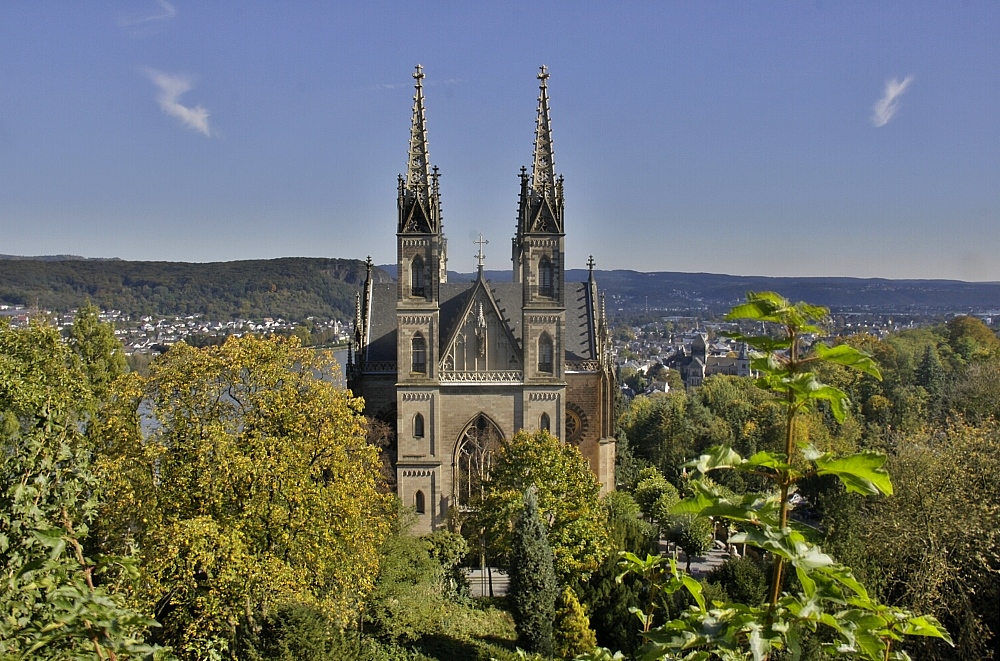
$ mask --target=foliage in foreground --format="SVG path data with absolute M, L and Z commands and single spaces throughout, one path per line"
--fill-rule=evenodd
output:
M 95 584 L 98 575 L 110 565 L 129 567 L 127 558 L 90 557 L 83 551 L 97 506 L 96 493 L 98 485 L 89 463 L 90 456 L 81 430 L 86 421 L 82 414 L 90 407 L 91 394 L 71 352 L 53 328 L 35 325 L 15 330 L 0 321 L 0 451 L 4 456 L 0 468 L 0 658 L 136 659 L 156 651 L 142 642 L 143 634 L 154 622 L 125 607 L 121 600 Z
M 759 452 L 746 459 L 729 447 L 719 446 L 687 465 L 694 470 L 694 495 L 672 508 L 674 513 L 727 518 L 742 528 L 732 543 L 744 543 L 771 553 L 775 560 L 766 602 L 759 604 L 705 602 L 701 584 L 677 569 L 675 561 L 649 555 L 644 559 L 626 552 L 622 565 L 626 572 L 644 577 L 650 594 L 646 608 L 638 612 L 646 641 L 638 656 L 643 659 L 725 660 L 750 658 L 761 661 L 783 652 L 800 659 L 804 636 L 821 628 L 833 639 L 820 645 L 826 654 L 881 661 L 910 658 L 897 644 L 906 636 L 926 636 L 951 640 L 936 619 L 878 603 L 848 568 L 836 562 L 811 540 L 809 532 L 789 521 L 790 499 L 797 482 L 806 477 L 829 475 L 838 478 L 849 492 L 867 495 L 892 494 L 892 485 L 884 468 L 885 456 L 870 452 L 841 455 L 821 451 L 796 433 L 797 415 L 823 402 L 837 421 L 845 420 L 849 403 L 844 392 L 819 381 L 815 367 L 823 362 L 853 369 L 877 378 L 881 375 L 875 362 L 866 354 L 846 344 L 830 348 L 818 342 L 807 350 L 801 336 L 821 331 L 815 324 L 826 317 L 826 309 L 802 303 L 793 304 L 773 293 L 748 294 L 747 302 L 734 308 L 727 317 L 775 324 L 781 331 L 780 337 L 734 335 L 761 352 L 751 363 L 760 375 L 756 384 L 775 395 L 785 412 L 785 452 Z M 766 495 L 726 496 L 710 481 L 699 479 L 716 470 L 734 470 L 749 473 L 773 483 L 774 491 Z M 654 628 L 654 615 L 665 597 L 684 589 L 696 603 L 677 618 Z M 787 566 L 794 569 L 797 587 L 783 591 L 783 573 Z
M 240 627 L 254 629 L 255 621 L 287 603 L 312 604 L 340 626 L 354 621 L 376 578 L 381 543 L 389 531 L 391 497 L 377 491 L 378 455 L 365 441 L 360 401 L 332 383 L 329 376 L 336 367 L 330 354 L 300 348 L 296 339 L 231 338 L 224 346 L 195 349 L 180 343 L 153 364 L 148 378 L 134 373 L 117 382 L 101 428 L 98 467 L 108 495 L 102 514 L 102 543 L 113 551 L 133 543 L 139 548 L 141 584 L 129 593 L 133 604 L 162 623 L 161 639 L 187 658 L 232 650 Z

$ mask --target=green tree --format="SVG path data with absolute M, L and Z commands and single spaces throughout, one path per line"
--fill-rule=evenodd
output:
M 946 325 L 946 330 L 948 342 L 953 351 L 966 363 L 978 359 L 996 355 L 1000 350 L 1000 339 L 978 318 L 967 316 L 957 316 L 948 321 Z
M 938 394 L 943 386 L 946 374 L 942 365 L 936 348 L 932 345 L 927 345 L 925 349 L 916 373 L 916 383 L 926 389 L 930 395 L 934 395 Z
M 598 498 L 600 487 L 586 461 L 577 448 L 561 442 L 546 431 L 530 434 L 522 431 L 501 445 L 495 464 L 486 484 L 485 497 L 479 512 L 481 524 L 494 551 L 492 555 L 504 567 L 512 567 L 511 527 L 523 508 L 523 493 L 531 487 L 535 489 L 537 506 L 544 522 L 548 541 L 554 551 L 556 572 L 563 583 L 578 577 L 585 578 L 598 567 L 612 549 L 606 528 L 606 512 L 600 505 Z
M 430 557 L 440 565 L 442 574 L 442 582 L 445 595 L 451 597 L 467 596 L 469 593 L 467 580 L 461 564 L 469 552 L 469 547 L 466 541 L 460 534 L 441 530 L 429 534 L 422 537 L 423 543 Z
M 714 531 L 711 521 L 705 517 L 697 517 L 685 514 L 669 516 L 660 528 L 665 530 L 667 539 L 676 544 L 685 553 L 686 571 L 690 572 L 692 558 L 701 554 L 710 549 L 714 536 Z
M 747 604 L 760 603 L 765 600 L 767 592 L 767 576 L 756 560 L 749 557 L 732 557 L 710 573 L 708 578 L 710 582 L 719 584 L 729 597 L 735 602 Z
M 943 622 L 955 637 L 956 649 L 934 639 L 909 641 L 907 647 L 917 659 L 987 659 L 993 655 L 1000 626 L 1000 614 L 995 606 L 1000 598 L 1000 429 L 994 421 L 977 428 L 961 422 L 902 442 L 886 464 L 892 472 L 895 491 L 893 498 L 863 499 L 845 496 L 836 505 L 858 509 L 858 523 L 849 530 L 833 529 L 833 540 L 885 600 L 919 612 L 931 612 Z
M 590 628 L 590 621 L 576 594 L 571 587 L 565 586 L 562 591 L 557 602 L 553 635 L 554 639 L 555 657 L 562 659 L 571 659 L 580 654 L 592 651 L 597 645 L 595 632 Z
M 423 637 L 441 633 L 441 623 L 449 614 L 444 581 L 445 571 L 441 564 L 431 557 L 427 541 L 408 533 L 415 516 L 404 511 L 396 522 L 396 530 L 385 540 L 380 553 L 382 559 L 375 586 L 364 609 L 365 629 L 372 631 L 381 639 L 397 643 L 411 643 Z
M 633 495 L 636 503 L 647 516 L 649 520 L 655 520 L 654 511 L 655 504 L 660 500 L 663 495 L 673 496 L 674 501 L 679 499 L 677 490 L 662 474 L 656 467 L 648 467 L 641 470 L 634 490 Z
M 518 632 L 518 644 L 528 651 L 551 657 L 554 649 L 553 630 L 557 585 L 553 562 L 553 553 L 548 541 L 534 489 L 529 488 L 523 495 L 523 508 L 514 528 L 511 538 L 511 560 L 508 599 Z
M 630 609 L 639 607 L 644 588 L 635 576 L 625 576 L 618 580 L 621 571 L 618 565 L 618 554 L 613 554 L 607 558 L 589 579 L 575 582 L 575 591 L 586 605 L 593 628 L 601 645 L 633 652 L 641 642 L 635 626 L 635 617 Z M 602 501 L 608 515 L 608 528 L 615 551 L 644 555 L 656 551 L 656 532 L 653 526 L 643 520 L 640 508 L 627 492 L 615 491 L 607 494 Z
M 99 486 L 89 466 L 90 453 L 80 429 L 91 397 L 86 381 L 70 351 L 53 328 L 36 324 L 13 330 L 4 320 L 0 324 L 0 461 L 0 658 L 111 659 L 140 658 L 155 651 L 141 643 L 145 632 L 154 622 L 135 613 L 96 583 L 96 575 L 112 564 L 127 565 L 128 558 L 94 560 L 84 553 L 84 544 L 95 517 Z
M 337 368 L 330 354 L 300 348 L 296 339 L 230 338 L 223 346 L 195 349 L 179 343 L 152 365 L 148 378 L 133 373 L 114 383 L 113 398 L 102 419 L 98 465 L 110 497 L 102 513 L 104 539 L 111 550 L 134 541 L 140 550 L 142 582 L 130 596 L 146 613 L 155 614 L 163 624 L 163 638 L 193 657 L 212 649 L 232 649 L 238 629 L 288 603 L 312 604 L 340 625 L 354 621 L 378 574 L 380 547 L 389 530 L 392 497 L 378 492 L 378 451 L 366 442 L 360 401 L 333 383 Z
M 100 310 L 89 301 L 78 309 L 69 332 L 68 342 L 72 350 L 80 359 L 87 382 L 95 398 L 101 403 L 107 400 L 111 383 L 127 371 L 127 366 L 122 343 L 115 337 L 113 326 L 109 323 L 101 322 L 99 316 Z

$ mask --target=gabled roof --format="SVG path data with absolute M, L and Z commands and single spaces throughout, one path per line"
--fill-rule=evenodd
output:
M 458 299 L 464 300 L 464 304 L 457 316 L 449 309 L 447 317 L 450 323 L 447 332 L 444 320 L 446 318 L 444 309 L 441 310 L 440 356 L 444 356 L 455 342 L 462 326 L 463 321 L 467 318 L 476 303 L 485 303 L 489 308 L 489 316 L 494 316 L 500 319 L 507 335 L 507 340 L 512 346 L 520 349 L 520 359 L 523 364 L 523 350 L 520 345 L 520 338 L 515 335 L 512 326 L 512 320 L 506 310 L 501 309 L 488 283 L 482 278 L 481 274 L 469 289 L 462 296 L 451 299 L 457 303 Z

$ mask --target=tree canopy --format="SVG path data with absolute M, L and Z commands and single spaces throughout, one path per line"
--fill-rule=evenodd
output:
M 135 603 L 162 622 L 165 641 L 178 644 L 201 640 L 210 647 L 231 640 L 240 626 L 252 626 L 253 619 L 286 602 L 314 604 L 337 622 L 350 622 L 373 585 L 379 566 L 379 548 L 389 529 L 391 497 L 378 492 L 379 461 L 376 449 L 366 443 L 360 401 L 331 381 L 336 366 L 330 354 L 300 348 L 296 339 L 230 338 L 223 346 L 197 350 L 180 343 L 152 365 L 148 378 L 133 374 L 116 383 L 103 421 L 98 466 L 109 493 L 102 515 L 104 539 L 113 548 L 130 543 L 138 544 L 143 582 L 132 594 Z
M 103 658 L 140 658 L 154 650 L 141 642 L 152 621 L 127 608 L 122 599 L 96 584 L 96 575 L 110 563 L 127 567 L 127 558 L 90 559 L 83 548 L 96 515 L 98 482 L 90 467 L 90 454 L 82 431 L 91 397 L 79 365 L 54 328 L 35 324 L 14 330 L 0 319 L 0 470 L 0 657 L 80 659 Z
M 574 446 L 562 443 L 546 431 L 539 431 L 532 434 L 522 431 L 501 445 L 495 464 L 486 484 L 486 494 L 480 512 L 480 517 L 487 539 L 494 549 L 494 556 L 503 567 L 510 567 L 511 532 L 513 524 L 523 507 L 523 493 L 532 486 L 537 492 L 538 509 L 546 528 L 548 540 L 554 553 L 556 573 L 563 582 L 577 576 L 585 578 L 598 567 L 612 549 L 606 526 L 606 514 L 598 499 L 600 488 L 586 460 Z

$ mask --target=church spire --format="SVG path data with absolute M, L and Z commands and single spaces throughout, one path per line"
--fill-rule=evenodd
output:
M 415 89 L 409 148 L 409 157 L 406 184 L 408 188 L 422 194 L 425 199 L 429 197 L 430 187 L 430 168 L 422 81 L 425 76 L 422 70 L 422 66 L 418 64 L 413 75 L 415 81 Z
M 562 178 L 557 176 L 555 172 L 551 122 L 547 86 L 549 75 L 547 68 L 544 64 L 537 75 L 540 82 L 535 137 L 533 165 L 529 174 L 524 168 L 521 173 L 521 188 L 518 231 L 515 243 L 519 243 L 525 234 L 563 234 L 563 189 Z
M 399 185 L 399 233 L 438 233 L 440 229 L 440 207 L 436 167 L 433 174 L 430 166 L 422 81 L 424 77 L 422 66 L 418 64 L 413 74 L 415 86 L 406 178 L 400 176 Z
M 555 187 L 554 154 L 552 140 L 551 122 L 547 89 L 547 80 L 549 76 L 546 65 L 542 65 L 537 77 L 540 81 L 534 150 L 534 161 L 532 171 L 532 185 L 535 193 L 543 194 Z

